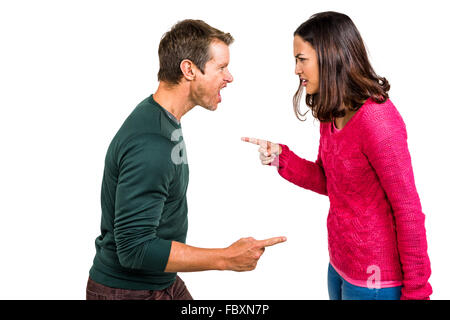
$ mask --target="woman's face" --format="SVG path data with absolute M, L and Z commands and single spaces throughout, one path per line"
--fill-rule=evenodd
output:
M 300 36 L 296 35 L 294 38 L 294 56 L 296 61 L 295 70 L 295 74 L 300 77 L 301 85 L 305 86 L 307 94 L 314 94 L 318 92 L 319 86 L 319 72 L 318 61 L 316 52 L 310 43 L 303 40 Z

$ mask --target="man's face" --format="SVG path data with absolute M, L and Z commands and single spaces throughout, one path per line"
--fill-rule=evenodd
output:
M 210 45 L 210 53 L 211 59 L 205 64 L 204 75 L 197 69 L 196 77 L 191 85 L 191 95 L 192 99 L 196 105 L 199 105 L 209 110 L 216 110 L 218 105 L 221 101 L 220 90 L 224 88 L 227 84 L 232 82 L 233 78 L 228 69 L 229 59 L 229 49 L 227 45 L 221 41 L 213 41 Z

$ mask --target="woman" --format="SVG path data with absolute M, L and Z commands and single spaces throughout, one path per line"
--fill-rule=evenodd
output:
M 260 158 L 263 164 L 277 166 L 279 174 L 287 180 L 299 186 L 329 196 L 330 208 L 327 222 L 330 262 L 328 272 L 328 288 L 330 299 L 428 299 L 433 290 L 428 282 L 431 272 L 424 223 L 424 216 L 415 186 L 410 156 L 407 145 L 407 135 L 405 125 L 400 115 L 388 96 L 390 85 L 386 79 L 378 76 L 371 67 L 362 39 L 356 27 L 348 16 L 334 12 L 324 12 L 315 15 L 298 27 L 294 34 L 294 54 L 296 61 L 295 73 L 300 77 L 300 86 L 293 99 L 295 114 L 301 121 L 305 114 L 300 114 L 299 107 L 302 90 L 306 88 L 306 102 L 314 117 L 320 120 L 320 143 L 317 161 L 311 162 L 298 157 L 285 145 L 252 138 L 241 138 L 245 141 L 260 145 Z

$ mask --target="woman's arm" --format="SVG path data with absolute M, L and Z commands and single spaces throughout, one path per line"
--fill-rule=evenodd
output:
M 385 107 L 375 108 L 369 118 L 375 117 L 378 121 L 369 120 L 364 122 L 363 129 L 365 133 L 363 143 L 363 151 L 376 172 L 392 208 L 396 225 L 397 243 L 403 274 L 403 280 L 402 299 L 428 299 L 432 292 L 431 286 L 428 282 L 431 272 L 430 263 L 427 251 L 426 231 L 424 224 L 425 216 L 422 211 L 420 200 L 416 190 L 410 155 L 407 144 L 407 135 L 405 125 L 400 115 L 392 104 Z
M 316 192 L 327 196 L 326 178 L 320 157 L 321 148 L 319 145 L 319 155 L 317 161 L 314 163 L 303 159 L 294 154 L 286 145 L 274 143 L 261 139 L 244 137 L 240 140 L 254 144 L 259 145 L 260 159 L 263 165 L 267 165 L 276 166 L 280 175 L 287 180 L 299 186 Z
M 280 144 L 281 150 L 282 150 L 278 157 L 278 164 L 276 160 L 273 162 L 278 165 L 278 172 L 282 177 L 298 186 L 318 193 L 324 195 L 328 195 L 327 191 L 326 178 L 323 168 L 320 156 L 320 145 L 319 148 L 319 153 L 316 162 L 312 162 L 299 157 L 294 153 L 285 145 Z

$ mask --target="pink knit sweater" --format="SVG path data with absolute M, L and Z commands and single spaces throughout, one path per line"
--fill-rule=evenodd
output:
M 402 299 L 429 299 L 432 289 L 428 281 L 431 273 L 424 222 L 419 196 L 416 191 L 410 155 L 408 150 L 406 128 L 401 116 L 390 100 L 380 105 L 369 98 L 340 131 L 334 130 L 331 122 L 320 124 L 320 142 L 317 162 L 311 162 L 298 157 L 285 145 L 281 145 L 282 152 L 278 160 L 278 172 L 282 177 L 299 186 L 329 196 L 330 206 L 327 222 L 330 262 L 352 279 L 366 281 L 373 275 L 372 270 L 379 270 L 378 281 L 403 281 Z

